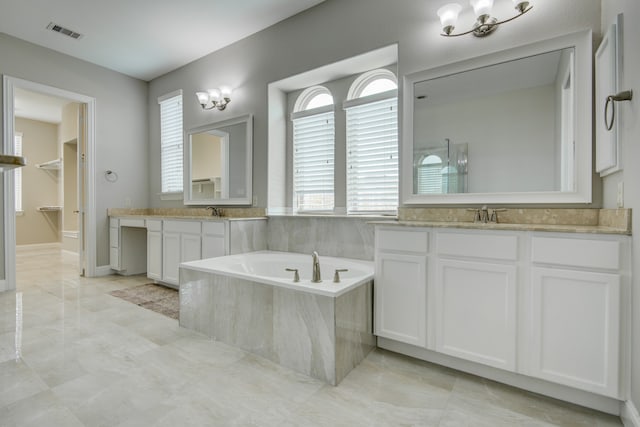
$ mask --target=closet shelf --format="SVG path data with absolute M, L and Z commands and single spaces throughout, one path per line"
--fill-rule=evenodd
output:
M 58 212 L 63 210 L 62 206 L 39 206 L 41 207 L 37 207 L 37 210 L 41 212 Z
M 62 160 L 60 159 L 56 159 L 42 163 L 36 165 L 37 168 L 51 170 L 58 170 L 61 168 L 61 164 Z

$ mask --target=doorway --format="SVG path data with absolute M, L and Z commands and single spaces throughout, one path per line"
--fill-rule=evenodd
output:
M 15 109 L 35 109 L 49 103 L 57 104 L 60 116 L 55 144 L 51 160 L 39 159 L 32 161 L 26 156 L 28 165 L 24 170 L 44 182 L 56 182 L 57 186 L 53 194 L 41 193 L 37 198 L 37 207 L 32 204 L 25 206 L 24 216 L 28 213 L 35 222 L 48 226 L 49 232 L 56 229 L 56 239 L 62 249 L 78 253 L 78 274 L 89 276 L 95 276 L 95 215 L 93 167 L 93 155 L 95 146 L 94 129 L 95 100 L 87 96 L 28 81 L 5 76 L 3 81 L 4 91 L 4 153 L 15 153 L 14 136 L 20 129 L 35 123 L 23 118 L 27 112 Z M 16 248 L 18 227 L 25 229 L 24 218 L 20 217 L 18 225 L 16 220 L 16 196 L 24 197 L 25 192 L 16 194 L 15 174 L 5 174 L 4 185 L 4 250 L 5 289 L 15 289 Z M 21 243 L 29 244 L 29 239 L 19 235 Z M 31 98 L 35 103 L 24 105 L 25 98 Z M 42 141 L 31 141 L 36 144 Z

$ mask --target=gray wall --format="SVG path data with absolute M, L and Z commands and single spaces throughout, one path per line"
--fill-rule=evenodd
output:
M 632 222 L 639 225 L 640 217 L 640 168 L 636 162 L 640 159 L 640 106 L 638 95 L 640 95 L 640 52 L 637 43 L 640 38 L 640 28 L 636 22 L 640 17 L 640 3 L 636 0 L 602 0 L 602 33 L 615 21 L 617 13 L 624 13 L 623 53 L 624 57 L 624 66 L 621 85 L 622 90 L 631 89 L 635 92 L 633 102 L 618 103 L 616 113 L 621 125 L 620 140 L 622 145 L 623 163 L 624 170 L 604 178 L 604 199 L 605 207 L 615 207 L 618 182 L 624 183 L 625 207 L 632 209 Z M 640 249 L 640 233 L 635 232 L 633 236 L 633 251 L 632 268 L 634 272 L 631 297 L 632 313 L 631 347 L 632 347 L 631 399 L 637 409 L 640 408 Z
M 440 26 L 436 13 L 438 4 L 421 0 L 327 0 L 326 2 L 150 82 L 148 99 L 150 140 L 149 146 L 151 207 L 181 207 L 181 202 L 160 201 L 159 110 L 156 97 L 178 89 L 184 90 L 184 125 L 186 129 L 249 113 L 254 114 L 254 163 L 253 186 L 258 206 L 267 207 L 267 84 L 276 81 L 397 42 L 399 46 L 398 74 L 400 78 L 406 74 L 522 44 L 588 28 L 598 31 L 600 27 L 600 0 L 537 1 L 532 11 L 519 20 L 501 27 L 495 35 L 481 40 L 468 36 L 449 40 L 439 36 Z M 234 88 L 232 100 L 225 111 L 202 111 L 195 97 L 196 91 L 217 87 L 227 84 Z M 497 9 L 504 16 L 512 13 L 512 4 L 504 1 L 506 9 Z
M 0 33 L 0 74 L 23 79 L 94 97 L 96 101 L 96 157 L 95 162 L 96 200 L 97 266 L 109 265 L 109 254 L 107 208 L 123 206 L 126 198 L 131 199 L 133 207 L 147 207 L 149 186 L 148 180 L 147 83 L 121 74 Z M 108 168 L 118 173 L 118 182 L 112 183 L 105 180 L 104 173 Z

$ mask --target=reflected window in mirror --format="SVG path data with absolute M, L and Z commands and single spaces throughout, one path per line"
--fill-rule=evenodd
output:
M 398 118 L 397 79 L 393 72 L 386 69 L 380 69 L 367 72 L 359 76 L 350 87 L 348 98 L 343 105 L 346 113 L 347 173 L 347 214 L 366 213 L 396 212 L 398 203 Z
M 161 172 L 161 186 L 162 198 L 182 198 L 183 186 L 183 116 L 182 91 L 180 90 L 161 96 L 157 99 L 160 106 Z
M 328 89 L 322 86 L 314 86 L 303 91 L 297 99 L 292 116 L 293 128 L 293 197 L 294 209 L 299 212 L 306 211 L 333 211 L 335 203 L 334 177 L 335 137 L 335 125 L 333 97 Z
M 416 194 L 440 194 L 463 193 L 467 191 L 467 178 L 468 144 L 464 143 L 460 144 L 454 144 L 447 137 L 444 141 L 430 143 L 431 147 L 419 151 L 415 156 L 416 162 L 414 166 L 414 187 L 416 190 Z

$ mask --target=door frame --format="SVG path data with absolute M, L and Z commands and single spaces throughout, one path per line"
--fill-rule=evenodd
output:
M 86 266 L 85 275 L 93 278 L 96 274 L 96 223 L 95 178 L 95 117 L 96 101 L 93 97 L 14 77 L 3 75 L 3 152 L 11 154 L 14 152 L 13 136 L 15 131 L 15 118 L 14 89 L 18 88 L 64 98 L 87 105 L 86 126 L 87 130 L 85 169 L 86 195 L 85 193 L 86 210 L 84 236 L 85 262 Z M 4 246 L 5 290 L 16 289 L 16 238 L 14 173 L 4 174 Z

